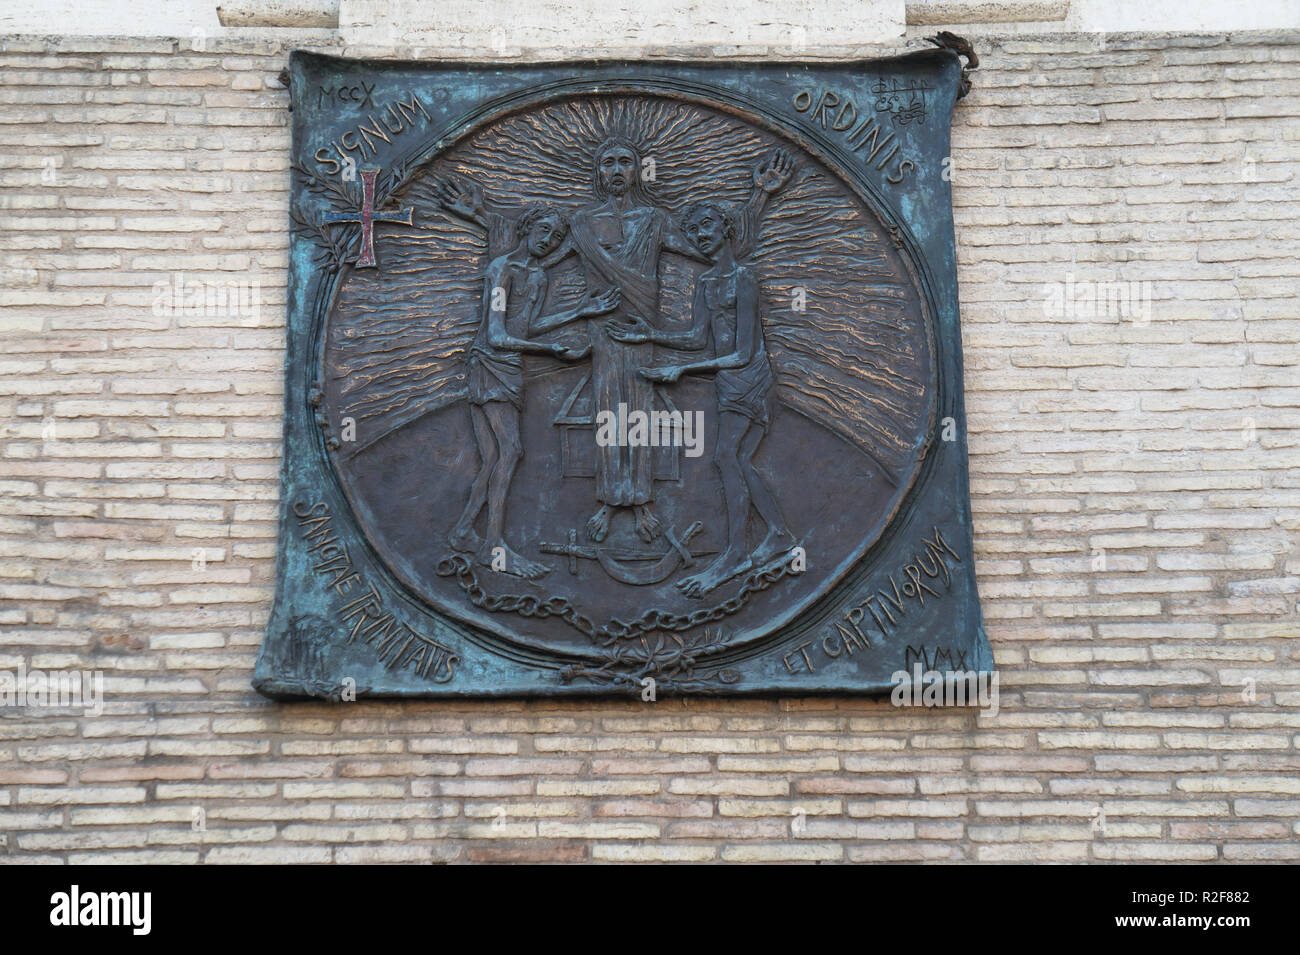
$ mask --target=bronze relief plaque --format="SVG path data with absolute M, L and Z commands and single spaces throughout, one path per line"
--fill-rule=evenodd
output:
M 827 65 L 570 64 L 509 67 L 349 60 L 295 53 L 288 73 L 294 109 L 286 410 L 277 596 L 254 682 L 270 696 L 487 696 L 694 693 L 882 692 L 898 669 L 990 669 L 973 576 L 952 218 L 947 178 L 949 121 L 974 56 L 945 36 L 936 48 L 889 60 Z

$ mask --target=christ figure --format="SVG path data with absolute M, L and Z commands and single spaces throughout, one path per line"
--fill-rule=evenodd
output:
M 592 185 L 594 200 L 571 215 L 569 233 L 559 248 L 544 259 L 543 267 L 554 265 L 571 253 L 579 257 L 589 296 L 617 289 L 621 298 L 606 322 L 589 323 L 594 413 L 642 412 L 648 417 L 653 408 L 654 387 L 638 370 L 653 361 L 652 344 L 621 340 L 613 334 L 621 327 L 658 326 L 659 260 L 665 250 L 701 262 L 709 261 L 647 192 L 642 179 L 643 157 L 632 141 L 616 136 L 602 142 L 593 156 Z M 653 541 L 663 529 L 653 511 L 652 448 L 646 445 L 626 446 L 596 444 L 595 511 L 586 523 L 587 536 L 597 542 L 605 540 L 615 508 L 632 508 L 637 534 L 644 540 Z M 735 236 L 741 246 L 756 234 L 758 218 L 769 196 L 788 182 L 794 166 L 788 155 L 778 149 L 754 170 L 752 194 L 736 224 Z M 448 209 L 483 226 L 491 242 L 507 230 L 504 217 L 487 209 L 478 186 L 452 178 L 441 184 L 442 201 Z

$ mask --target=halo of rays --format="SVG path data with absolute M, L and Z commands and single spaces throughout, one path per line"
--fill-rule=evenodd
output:
M 477 328 L 487 245 L 483 232 L 442 210 L 433 180 L 450 172 L 479 182 L 489 200 L 508 216 L 537 201 L 570 212 L 592 202 L 591 171 L 595 150 L 609 136 L 622 136 L 640 147 L 648 195 L 672 215 L 689 203 L 706 199 L 742 205 L 751 193 L 753 169 L 782 141 L 731 116 L 700 106 L 653 96 L 607 95 L 565 100 L 508 115 L 467 137 L 420 172 L 396 199 L 415 208 L 414 226 L 380 226 L 376 244 L 381 270 L 352 271 L 342 285 L 328 327 L 325 363 L 326 396 L 336 420 L 353 416 L 363 439 L 352 451 L 463 395 L 462 356 Z M 928 421 L 926 394 L 933 358 L 923 329 L 919 296 L 894 245 L 873 215 L 835 176 L 805 155 L 793 150 L 798 167 L 794 177 L 769 203 L 747 260 L 758 276 L 765 337 L 777 377 L 778 400 L 836 431 L 897 476 L 922 446 Z M 693 282 L 702 267 L 666 253 L 661 260 L 660 323 L 670 327 L 688 321 Z M 577 301 L 586 291 L 573 257 L 552 270 L 548 310 Z M 529 357 L 529 374 L 544 373 L 555 365 Z

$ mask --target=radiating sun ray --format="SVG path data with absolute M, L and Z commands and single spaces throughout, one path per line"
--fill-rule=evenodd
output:
M 351 417 L 373 439 L 463 396 L 462 356 L 477 327 L 487 244 L 481 231 L 441 209 L 433 179 L 450 172 L 476 180 L 492 203 L 507 214 L 539 201 L 570 212 L 592 202 L 592 161 L 599 144 L 615 134 L 638 144 L 647 174 L 646 191 L 661 208 L 674 215 L 688 203 L 705 199 L 743 205 L 753 189 L 753 168 L 782 143 L 774 136 L 708 108 L 651 96 L 609 95 L 563 101 L 509 115 L 474 133 L 415 175 L 398 199 L 416 210 L 414 227 L 379 226 L 380 271 L 354 271 L 343 281 L 329 325 L 325 353 L 327 395 L 336 418 Z M 867 208 L 826 168 L 796 151 L 797 173 L 767 207 L 749 262 L 759 278 L 765 335 L 777 375 L 779 400 L 836 431 L 894 474 L 902 472 L 925 438 L 927 389 L 933 360 L 922 326 L 917 293 L 891 240 Z M 661 260 L 660 324 L 686 322 L 697 264 Z M 584 294 L 580 274 L 570 265 L 552 271 L 550 301 L 562 305 Z

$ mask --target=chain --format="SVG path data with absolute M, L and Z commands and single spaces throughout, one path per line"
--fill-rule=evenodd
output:
M 585 635 L 594 638 L 597 631 L 590 619 L 580 614 L 566 598 L 554 597 L 544 599 L 531 595 L 488 595 L 478 581 L 477 576 L 468 558 L 462 555 L 451 555 L 438 562 L 435 573 L 443 577 L 454 576 L 473 604 L 491 612 L 512 612 L 522 616 L 544 618 L 558 616 Z
M 469 559 L 456 553 L 443 559 L 436 565 L 436 573 L 444 578 L 453 576 L 474 605 L 491 612 L 508 612 L 527 617 L 549 618 L 556 615 L 603 647 L 651 633 L 667 631 L 680 632 L 722 619 L 741 610 L 753 594 L 766 590 L 790 573 L 789 561 L 768 565 L 746 576 L 738 593 L 726 601 L 711 608 L 702 608 L 686 615 L 650 609 L 634 620 L 625 621 L 615 618 L 598 628 L 563 597 L 540 598 L 532 595 L 489 595 L 483 588 Z

